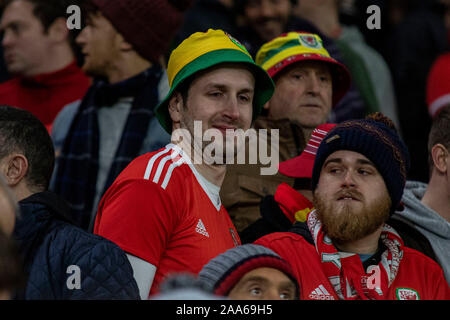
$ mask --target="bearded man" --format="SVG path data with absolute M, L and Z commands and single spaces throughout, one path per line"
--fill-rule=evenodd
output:
M 300 299 L 332 300 L 341 299 L 450 299 L 450 290 L 444 278 L 443 272 L 439 265 L 425 255 L 404 246 L 401 238 L 395 230 L 385 223 L 393 212 L 399 207 L 409 165 L 409 157 L 407 149 L 396 131 L 392 121 L 379 112 L 364 119 L 347 121 L 337 125 L 324 138 L 318 148 L 312 175 L 312 186 L 315 210 L 310 213 L 302 232 L 292 233 L 273 233 L 257 240 L 256 243 L 270 248 L 291 264 L 301 288 Z

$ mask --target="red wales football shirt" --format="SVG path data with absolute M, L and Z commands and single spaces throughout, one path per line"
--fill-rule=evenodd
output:
M 124 251 L 148 262 L 157 268 L 150 294 L 158 293 L 158 286 L 167 275 L 178 272 L 189 272 L 197 274 L 208 261 L 228 249 L 240 244 L 239 238 L 226 210 L 220 202 L 215 203 L 209 194 L 202 178 L 188 160 L 179 147 L 170 144 L 161 150 L 138 157 L 121 173 L 105 194 L 100 203 L 95 224 L 94 232 L 114 242 L 121 247 Z

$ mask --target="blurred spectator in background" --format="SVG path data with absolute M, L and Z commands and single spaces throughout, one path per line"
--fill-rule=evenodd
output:
M 164 95 L 168 92 L 167 77 L 164 72 L 163 57 L 183 18 L 183 11 L 188 6 L 190 1 L 161 0 L 120 0 L 116 1 L 100 0 L 90 0 L 86 5 L 87 25 L 76 39 L 85 55 L 83 70 L 88 74 L 98 78 L 83 99 L 66 107 L 57 117 L 52 134 L 57 155 L 57 163 L 51 189 L 68 201 L 74 221 L 84 229 L 92 230 L 98 204 L 103 194 L 123 169 L 137 156 L 164 147 L 170 140 L 170 135 L 165 132 L 154 115 L 154 109 Z
M 396 126 L 399 126 L 395 96 L 391 74 L 387 64 L 381 54 L 371 47 L 367 45 L 362 34 L 356 25 L 342 25 L 339 19 L 339 2 L 342 0 L 301 0 L 296 7 L 296 14 L 314 25 L 325 35 L 334 40 L 342 55 L 344 63 L 349 67 L 355 85 L 361 94 L 365 102 L 367 114 L 379 111 L 392 119 Z
M 428 107 L 428 111 L 431 118 L 435 119 L 441 110 L 442 109 L 450 104 L 450 53 L 439 56 L 434 62 L 428 75 L 427 84 L 426 96 L 426 100 Z
M 101 237 L 87 232 L 71 224 L 67 214 L 67 207 L 64 201 L 55 194 L 47 191 L 54 164 L 54 151 L 51 139 L 43 124 L 33 115 L 27 111 L 9 106 L 0 106 L 0 173 L 12 191 L 15 198 L 19 201 L 20 213 L 15 222 L 13 236 L 18 246 L 24 268 L 27 284 L 15 295 L 15 299 L 42 299 L 46 300 L 77 299 L 139 299 L 138 289 L 129 263 L 124 252 L 115 244 Z M 5 271 L 0 263 L 0 274 Z
M 438 56 L 449 49 L 448 35 L 450 30 L 446 24 L 446 16 L 448 8 L 443 1 L 436 0 L 408 1 L 408 9 L 400 23 L 393 30 L 385 45 L 385 57 L 391 69 L 397 100 L 398 112 L 402 135 L 411 154 L 411 168 L 408 179 L 424 182 L 428 182 L 427 139 L 431 124 L 431 118 L 427 115 L 426 92 L 427 77 L 433 62 Z
M 210 291 L 219 296 L 224 296 L 234 300 L 294 300 L 299 299 L 299 286 L 297 281 L 289 264 L 277 254 L 271 250 L 262 246 L 253 244 L 246 244 L 230 249 L 214 258 L 209 261 L 199 273 L 198 278 L 205 284 L 205 288 Z
M 176 36 L 173 47 L 177 46 L 185 39 L 195 32 L 205 32 L 209 29 L 220 29 L 232 35 L 235 35 L 237 26 L 236 25 L 236 17 L 234 9 L 234 0 L 196 0 L 193 5 L 192 8 L 188 9 L 185 15 L 184 22 L 180 30 Z
M 7 0 L 2 3 L 3 13 L 1 17 L 0 28 L 3 35 L 2 44 L 5 62 L 9 73 L 15 77 L 10 80 L 0 84 L 0 104 L 7 104 L 27 110 L 34 114 L 42 121 L 49 131 L 57 114 L 65 105 L 81 98 L 86 92 L 91 82 L 84 74 L 77 65 L 72 33 L 67 27 L 66 23 L 67 15 L 66 11 L 68 6 L 78 2 L 69 0 Z

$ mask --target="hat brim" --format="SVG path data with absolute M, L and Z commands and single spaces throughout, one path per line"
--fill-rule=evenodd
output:
M 250 69 L 255 78 L 255 86 L 253 114 L 253 120 L 261 113 L 263 105 L 272 97 L 275 87 L 271 78 L 265 70 L 255 64 L 251 57 L 240 51 L 231 49 L 221 49 L 206 53 L 191 62 L 182 68 L 177 74 L 174 79 L 169 92 L 165 98 L 156 108 L 155 112 L 158 119 L 163 128 L 171 135 L 172 129 L 172 120 L 169 113 L 168 106 L 169 101 L 173 93 L 181 83 L 191 76 L 200 71 L 205 70 L 211 67 L 226 63 L 242 63 Z
M 314 157 L 308 154 L 304 152 L 298 156 L 280 163 L 279 164 L 279 172 L 284 175 L 289 177 L 300 178 L 307 178 L 311 179 L 312 175 L 313 168 L 314 162 Z
M 332 103 L 334 108 L 343 97 L 347 93 L 350 88 L 351 84 L 351 76 L 349 71 L 347 67 L 336 60 L 335 59 L 316 54 L 307 53 L 305 54 L 300 54 L 292 56 L 276 64 L 267 70 L 268 74 L 273 78 L 279 73 L 287 67 L 295 63 L 305 61 L 321 61 L 327 63 L 331 67 L 331 71 L 333 79 L 333 88 Z

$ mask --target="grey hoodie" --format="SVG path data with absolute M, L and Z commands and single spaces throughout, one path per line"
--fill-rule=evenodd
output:
M 425 193 L 428 184 L 414 181 L 407 181 L 402 199 L 405 207 L 405 210 L 395 213 L 396 218 L 400 218 L 423 234 L 429 241 L 434 251 L 439 263 L 443 268 L 446 280 L 450 285 L 450 223 L 433 210 L 422 203 L 421 200 Z

